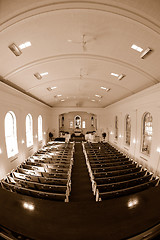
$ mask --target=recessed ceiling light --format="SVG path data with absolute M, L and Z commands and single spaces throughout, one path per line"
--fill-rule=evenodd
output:
M 130 47 L 133 49 L 139 52 L 142 52 L 144 50 L 142 48 L 134 44 Z
M 40 73 L 41 77 L 42 76 L 48 75 L 48 72 L 43 72 L 45 73 Z
M 57 97 L 61 97 L 63 95 L 60 94 L 58 95 L 57 96 Z
M 64 102 L 66 100 L 63 99 L 60 101 Z
M 48 87 L 47 90 L 49 91 L 53 91 L 51 90 L 58 88 L 54 86 L 55 87 Z
M 99 98 L 101 98 L 103 97 L 97 94 L 95 96 Z
M 105 87 L 102 87 L 100 88 L 108 92 L 109 90 L 110 92 L 110 89 Z
M 31 46 L 31 42 L 27 41 L 29 42 L 22 43 L 24 44 L 19 45 L 19 47 L 21 50 L 30 46 Z
M 90 101 L 95 102 L 95 100 L 93 99 Z
M 121 75 L 114 73 L 112 73 L 110 74 L 118 78 L 118 80 L 123 80 L 121 79 L 125 77 L 125 75 L 123 74 L 119 74 Z M 109 88 L 109 90 L 110 90 L 110 89 Z
M 111 73 L 112 76 L 118 77 L 119 75 L 115 73 Z
M 34 75 L 38 80 L 42 79 L 43 76 L 48 75 L 48 72 L 40 73 L 36 72 L 38 73 L 35 73 Z

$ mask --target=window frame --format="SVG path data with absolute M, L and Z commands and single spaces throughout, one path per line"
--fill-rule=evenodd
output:
M 118 116 L 116 114 L 115 119 L 115 139 L 118 140 Z
M 81 116 L 77 115 L 74 117 L 74 128 L 77 129 L 81 129 L 82 119 L 81 121 Z M 80 122 L 79 127 L 78 127 L 76 123 L 77 121 L 76 117 L 77 118 L 78 118 Z
M 5 116 L 4 122 L 5 138 L 6 147 L 7 153 L 8 158 L 14 157 L 19 152 L 18 150 L 17 133 L 17 125 L 16 116 L 14 112 L 12 111 L 8 111 Z M 7 132 L 9 128 L 5 125 L 7 124 L 6 121 L 8 114 L 10 114 L 12 118 L 12 124 L 13 122 L 12 126 L 13 124 L 12 134 L 9 136 L 7 136 L 8 133 Z M 12 149 L 11 147 L 10 144 L 11 145 L 13 145 Z M 11 124 L 10 122 L 9 126 Z M 12 144 L 11 143 L 12 141 Z
M 31 114 L 29 114 L 31 113 L 27 114 L 25 123 L 26 125 L 26 146 L 29 147 L 33 146 L 33 119 Z M 29 117 L 30 123 L 30 128 L 29 126 L 30 130 L 28 132 L 27 129 L 28 131 L 27 126 L 27 117 Z M 28 140 L 28 135 L 30 137 Z
M 41 115 L 39 115 L 38 118 L 38 140 L 39 142 L 43 140 L 43 120 Z
M 129 114 L 126 114 L 125 119 L 125 145 L 129 147 L 131 143 L 131 122 L 131 118 Z M 127 122 L 128 124 L 127 120 L 129 116 L 130 122 L 130 133 L 128 130 L 127 132 Z M 128 132 L 129 132 L 129 137 L 130 135 L 129 139 L 129 143 L 127 143 L 127 138 Z
M 142 117 L 141 134 L 141 153 L 146 154 L 144 155 L 150 156 L 152 143 L 153 131 L 153 118 L 151 113 L 149 112 L 145 112 Z M 144 147 L 144 145 L 145 147 L 144 142 L 148 142 L 146 141 L 145 141 L 147 137 L 147 136 L 151 138 L 149 147 L 148 145 L 146 145 L 147 147 L 145 148 Z M 152 119 L 151 120 L 150 122 L 148 121 L 149 122 L 145 121 L 145 120 L 147 116 L 147 115 L 151 115 L 148 117 Z M 146 129 L 146 127 L 150 127 L 149 131 L 147 132 L 151 132 L 151 134 L 147 134 Z M 146 126 L 146 123 L 151 123 L 151 126 Z M 147 148 L 148 148 L 148 152 L 147 152 Z M 143 148 L 145 149 L 144 151 Z

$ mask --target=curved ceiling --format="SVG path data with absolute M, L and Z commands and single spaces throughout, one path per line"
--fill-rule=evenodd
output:
M 122 0 L 118 1 L 114 0 L 98 1 L 94 2 L 90 1 L 48 1 L 28 0 L 27 5 L 20 0 L 15 0 L 11 2 L 7 0 L 0 0 L 0 50 L 1 54 L 0 63 L 0 73 L 2 81 L 19 89 L 52 107 L 97 107 L 102 108 L 160 82 L 160 70 L 159 66 L 160 58 L 160 19 L 159 14 L 160 6 L 160 2 L 156 0 L 126 1 Z M 30 42 L 31 46 L 21 50 L 22 54 L 16 57 L 7 47 L 13 43 L 18 47 L 25 42 Z M 143 60 L 140 56 L 148 47 L 152 50 Z M 133 44 L 137 45 L 143 49 L 141 53 L 131 48 Z M 38 80 L 33 74 L 49 73 Z M 116 76 L 112 73 L 122 76 L 121 80 Z

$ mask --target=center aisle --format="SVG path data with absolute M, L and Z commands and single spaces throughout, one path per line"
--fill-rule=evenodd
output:
M 82 143 L 80 143 L 76 142 L 75 144 L 74 163 L 72 171 L 72 189 L 71 191 L 70 202 L 78 202 L 91 201 L 95 201 L 91 188 L 91 183 L 89 177 L 85 160 L 85 155 L 84 157 Z

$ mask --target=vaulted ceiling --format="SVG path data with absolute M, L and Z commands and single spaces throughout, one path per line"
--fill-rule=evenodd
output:
M 2 81 L 36 98 L 50 106 L 55 107 L 97 107 L 102 108 L 160 82 L 160 0 L 126 0 L 69 1 L 29 0 L 25 1 L 19 0 L 0 0 L 0 75 Z M 8 47 L 14 43 L 21 52 L 21 55 L 15 56 Z M 142 52 L 138 52 L 130 47 L 134 44 L 142 48 Z M 21 49 L 20 45 L 29 41 L 31 46 Z M 143 58 L 140 57 L 149 47 L 152 51 Z M 37 79 L 34 74 L 39 73 L 41 79 Z M 42 72 L 48 74 L 41 77 Z M 119 75 L 114 77 L 113 73 Z M 123 77 L 119 81 L 119 76 Z

